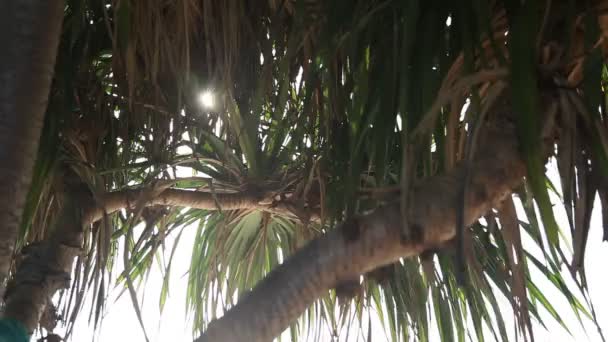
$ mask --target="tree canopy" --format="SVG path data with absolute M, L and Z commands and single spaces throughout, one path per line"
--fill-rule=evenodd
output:
M 197 229 L 189 272 L 187 308 L 193 313 L 196 341 L 268 341 L 288 328 L 294 341 L 315 333 L 325 323 L 338 332 L 352 314 L 364 326 L 363 311 L 376 310 L 389 337 L 394 341 L 429 340 L 429 329 L 438 329 L 442 341 L 494 338 L 505 342 L 511 335 L 502 317 L 514 315 L 517 335 L 533 341 L 532 321 L 542 322 L 541 309 L 568 328 L 530 273 L 533 268 L 561 292 L 578 318 L 597 321 L 587 290 L 584 262 L 592 210 L 598 203 L 604 219 L 604 239 L 608 239 L 608 130 L 605 89 L 608 72 L 604 65 L 608 46 L 608 4 L 603 1 L 277 0 L 254 1 L 220 0 L 197 1 L 66 0 L 62 12 L 45 8 L 63 1 L 27 1 L 45 21 L 30 35 L 0 36 L 10 50 L 24 41 L 37 48 L 58 45 L 56 56 L 36 56 L 36 50 L 16 51 L 0 74 L 7 87 L 0 89 L 1 188 L 6 206 L 0 212 L 0 234 L 0 284 L 8 278 L 2 316 L 19 320 L 30 334 L 39 327 L 51 335 L 59 322 L 70 332 L 78 314 L 91 314 L 96 325 L 101 318 L 109 291 L 118 285 L 131 297 L 141 324 L 136 288 L 144 284 L 153 263 L 165 268 L 160 309 L 167 298 L 173 253 L 163 242 L 169 237 L 178 241 L 183 229 Z M 45 118 L 38 145 L 35 118 L 11 128 L 9 119 L 32 111 Z M 18 29 L 37 26 L 16 7 L 2 14 Z M 32 75 L 32 103 L 43 104 L 48 92 L 47 112 L 23 102 L 30 90 L 17 83 L 19 75 Z M 569 222 L 561 226 L 554 218 L 554 205 L 563 206 Z M 556 163 L 560 179 L 548 179 L 546 164 Z M 94 298 L 92 308 L 82 307 L 86 296 Z M 51 86 L 47 85 L 50 67 L 56 60 Z M 500 307 L 499 298 L 506 298 L 512 308 Z M 574 279 L 575 288 L 566 286 L 566 277 Z M 537 254 L 521 242 L 529 239 Z M 17 201 L 5 196 L 16 190 Z M 560 203 L 551 203 L 550 196 L 557 195 Z

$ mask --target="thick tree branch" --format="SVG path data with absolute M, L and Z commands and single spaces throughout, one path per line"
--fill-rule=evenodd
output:
M 415 256 L 428 249 L 440 246 L 454 237 L 459 191 L 465 170 L 462 165 L 446 175 L 434 177 L 413 189 L 413 199 L 410 205 L 408 222 L 413 234 L 416 238 L 410 241 L 403 241 L 400 234 L 402 223 L 399 204 L 388 205 L 371 213 L 346 222 L 336 229 L 311 242 L 275 270 L 221 318 L 211 323 L 206 331 L 197 341 L 231 342 L 242 341 L 271 341 L 301 315 L 304 310 L 338 284 L 404 257 Z M 512 192 L 522 181 L 526 168 L 517 151 L 514 128 L 505 118 L 509 113 L 504 113 L 505 103 L 495 113 L 499 120 L 487 125 L 480 140 L 477 157 L 471 166 L 471 181 L 466 198 L 464 221 L 467 225 L 472 223 Z
M 286 216 L 290 216 L 300 219 L 288 204 L 281 202 L 269 204 L 259 193 L 252 192 L 230 193 L 219 193 L 214 195 L 210 193 L 204 192 L 173 189 L 168 189 L 142 203 L 147 206 L 157 205 L 187 207 L 199 209 L 216 210 L 220 208 L 223 210 L 256 209 Z M 84 224 L 89 224 L 99 220 L 103 217 L 104 211 L 109 214 L 125 208 L 132 208 L 136 206 L 139 200 L 146 197 L 146 190 L 139 189 L 133 190 L 132 189 L 106 193 L 94 207 L 90 207 L 86 209 L 83 219 Z M 316 213 L 306 213 L 315 219 Z
M 0 45 L 2 49 L 0 56 L 0 300 L 2 300 L 24 204 L 30 185 L 33 165 L 35 160 L 54 67 L 62 19 L 63 1 L 57 0 L 24 0 L 22 1 L 3 1 L 0 13 Z

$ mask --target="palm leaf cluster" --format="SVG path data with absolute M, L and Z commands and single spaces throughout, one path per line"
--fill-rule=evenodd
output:
M 291 329 L 291 338 L 314 336 L 326 324 L 338 334 L 354 315 L 360 327 L 366 326 L 365 311 L 377 312 L 391 340 L 429 340 L 432 314 L 443 341 L 463 340 L 468 336 L 508 340 L 511 334 L 503 316 L 515 315 L 518 334 L 532 338 L 532 322 L 543 322 L 542 310 L 567 327 L 531 274 L 536 270 L 560 291 L 578 317 L 596 319 L 587 297 L 584 263 L 585 250 L 596 194 L 605 218 L 608 204 L 608 132 L 606 123 L 604 18 L 596 5 L 546 1 L 451 1 L 341 0 L 193 1 L 67 0 L 54 82 L 20 238 L 20 246 L 50 238 L 64 203 L 58 194 L 67 178 L 84 183 L 100 208 L 111 193 L 128 195 L 127 205 L 105 210 L 85 227 L 84 249 L 77 259 L 70 289 L 63 292 L 58 305 L 70 330 L 88 295 L 95 299 L 90 313 L 96 323 L 101 317 L 109 290 L 122 285 L 137 305 L 136 291 L 155 262 L 166 268 L 160 308 L 167 298 L 173 250 L 165 248 L 165 238 L 179 239 L 182 229 L 197 229 L 188 279 L 188 304 L 198 331 L 308 241 L 332 229 L 336 223 L 396 199 L 407 205 L 411 187 L 474 158 L 479 131 L 495 105 L 508 95 L 514 109 L 520 148 L 527 165 L 526 182 L 505 202 L 462 232 L 464 249 L 450 246 L 387 266 L 363 277 L 361 288 L 345 295 L 333 290 L 316 302 Z M 556 223 L 549 194 L 557 194 L 568 216 L 567 226 Z M 550 183 L 543 168 L 548 159 L 557 163 L 559 184 Z M 208 109 L 199 103 L 200 92 L 213 92 L 216 104 Z M 207 195 L 206 206 L 183 199 L 185 192 Z M 542 252 L 534 254 L 521 242 L 527 239 Z M 565 277 L 575 278 L 578 289 L 567 288 Z M 552 99 L 548 110 L 540 111 L 548 96 Z M 498 304 L 505 297 L 512 311 Z

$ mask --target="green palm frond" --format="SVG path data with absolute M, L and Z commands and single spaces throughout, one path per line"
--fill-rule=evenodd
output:
M 566 331 L 573 326 L 539 284 L 554 287 L 579 321 L 597 321 L 587 290 L 584 262 L 593 208 L 604 213 L 604 239 L 608 238 L 608 182 L 608 138 L 605 89 L 608 81 L 605 44 L 596 11 L 574 2 L 553 5 L 551 1 L 504 2 L 500 1 L 288 0 L 284 1 L 67 1 L 58 60 L 32 183 L 26 203 L 19 247 L 50 239 L 61 208 L 60 195 L 64 167 L 72 171 L 90 190 L 99 209 L 108 193 L 134 192 L 137 198 L 127 198 L 121 210 L 104 213 L 98 222 L 86 222 L 82 252 L 77 257 L 71 286 L 59 302 L 70 332 L 88 296 L 95 298 L 88 314 L 98 325 L 110 290 L 117 288 L 134 296 L 136 286 L 144 286 L 154 264 L 164 272 L 159 307 L 164 309 L 172 285 L 169 280 L 176 248 L 193 248 L 187 280 L 187 304 L 197 334 L 244 297 L 246 293 L 308 242 L 334 229 L 337 224 L 397 200 L 412 204 L 412 190 L 475 159 L 488 121 L 514 126 L 528 171 L 523 184 L 470 227 L 463 227 L 462 240 L 386 266 L 383 279 L 365 273 L 353 298 L 343 298 L 334 290 L 325 291 L 289 329 L 292 341 L 317 338 L 330 330 L 340 340 L 371 334 L 371 314 L 379 321 L 391 341 L 431 340 L 438 335 L 442 341 L 532 339 L 534 327 L 555 319 Z M 205 209 L 171 207 L 151 201 L 166 188 L 211 196 L 215 205 Z M 236 210 L 224 209 L 221 195 L 249 195 Z M 203 109 L 197 99 L 202 91 L 214 92 L 215 107 Z M 180 239 L 183 229 L 197 229 L 193 242 Z M 548 161 L 557 168 L 557 178 L 545 170 Z M 556 220 L 555 212 L 564 209 L 567 223 Z M 457 260 L 465 260 L 464 282 Z M 506 323 L 514 316 L 515 331 Z M 466 247 L 459 256 L 459 243 Z

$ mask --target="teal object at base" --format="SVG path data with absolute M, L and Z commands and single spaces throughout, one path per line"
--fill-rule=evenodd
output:
M 18 321 L 11 319 L 0 319 L 0 342 L 29 342 L 29 337 L 25 329 L 22 324 Z

